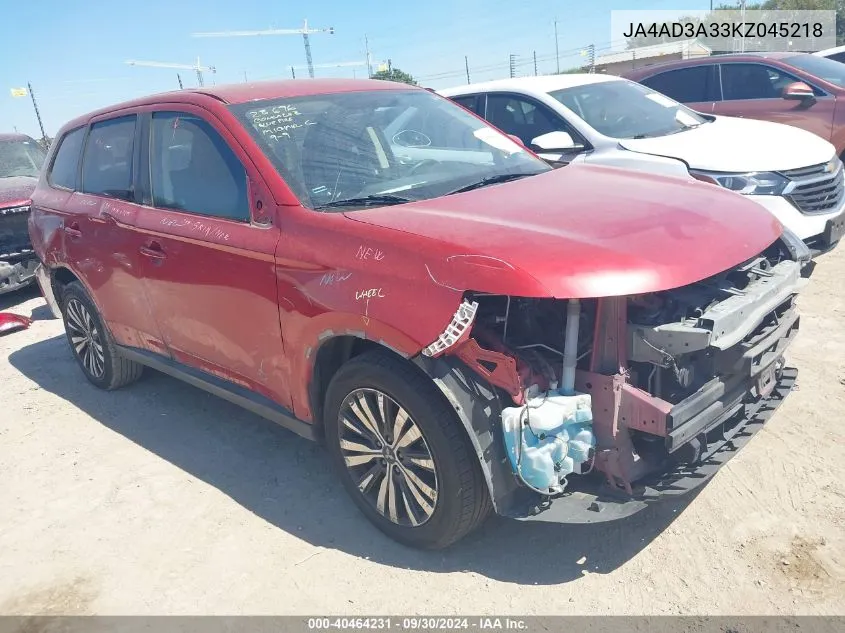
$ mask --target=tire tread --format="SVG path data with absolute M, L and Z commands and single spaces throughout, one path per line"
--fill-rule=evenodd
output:
M 62 288 L 62 309 L 64 310 L 65 301 L 68 294 L 74 295 L 83 300 L 88 304 L 89 309 L 99 322 L 103 335 L 104 351 L 111 359 L 111 374 L 107 383 L 98 386 L 107 391 L 115 390 L 128 385 L 140 379 L 144 369 L 143 365 L 122 356 L 113 338 L 103 322 L 102 317 L 85 289 L 79 281 L 73 281 Z

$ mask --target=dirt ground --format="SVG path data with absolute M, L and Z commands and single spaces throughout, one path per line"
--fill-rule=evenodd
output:
M 13 614 L 684 614 L 845 614 L 845 277 L 845 246 L 822 258 L 800 301 L 803 327 L 789 357 L 799 369 L 799 387 L 764 428 L 700 493 L 680 504 L 655 507 L 625 521 L 595 526 L 526 525 L 494 518 L 481 531 L 443 553 L 413 551 L 388 540 L 367 524 L 337 483 L 320 448 L 226 402 L 150 370 L 142 382 L 115 393 L 102 393 L 87 383 L 70 356 L 60 322 L 53 319 L 36 291 L 0 298 L 0 307 L 36 318 L 30 329 L 0 338 L 0 613 Z

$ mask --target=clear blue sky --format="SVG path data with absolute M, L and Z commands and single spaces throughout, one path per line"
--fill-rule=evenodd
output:
M 413 74 L 426 86 L 441 88 L 465 82 L 464 55 L 468 56 L 472 81 L 508 76 L 508 54 L 518 54 L 518 74 L 533 74 L 533 51 L 537 53 L 540 73 L 555 70 L 554 20 L 557 16 L 562 69 L 582 63 L 578 50 L 593 42 L 598 49 L 610 47 L 610 11 L 628 9 L 707 9 L 710 0 L 416 0 L 318 0 L 300 4 L 251 0 L 145 0 L 138 2 L 91 0 L 0 0 L 0 132 L 17 130 L 40 137 L 30 98 L 12 98 L 9 89 L 32 83 L 48 135 L 53 135 L 66 120 L 90 110 L 137 96 L 178 88 L 176 73 L 180 73 L 186 87 L 197 85 L 194 72 L 128 66 L 123 62 L 132 59 L 191 64 L 199 56 L 203 64 L 217 67 L 216 75 L 205 74 L 206 83 L 226 83 L 252 80 L 290 77 L 290 65 L 305 65 L 302 36 L 249 37 L 212 39 L 190 37 L 192 32 L 299 27 L 306 17 L 311 27 L 335 27 L 335 34 L 311 35 L 314 64 L 364 60 L 364 35 L 368 35 L 373 61 L 392 59 L 393 65 Z M 317 76 L 353 76 L 353 68 L 317 69 Z M 365 76 L 365 68 L 356 68 L 357 77 Z M 304 68 L 296 76 L 308 76 Z

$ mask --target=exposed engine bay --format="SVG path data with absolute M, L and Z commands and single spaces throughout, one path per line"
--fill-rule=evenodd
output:
M 573 300 L 539 299 L 468 293 L 454 321 L 450 339 L 426 349 L 426 355 L 454 354 L 510 397 L 501 414 L 501 431 L 511 467 L 520 484 L 549 499 L 564 494 L 568 485 L 580 477 L 601 474 L 611 486 L 631 494 L 639 479 L 674 465 L 701 463 L 721 448 L 738 430 L 745 407 L 768 397 L 781 375 L 784 351 L 797 332 L 799 319 L 795 303 L 796 294 L 806 281 L 801 278 L 801 264 L 783 241 L 778 241 L 758 256 L 716 276 L 679 288 L 636 296 Z

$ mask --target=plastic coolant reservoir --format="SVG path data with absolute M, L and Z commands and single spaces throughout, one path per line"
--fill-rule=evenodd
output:
M 542 491 L 552 493 L 562 492 L 565 485 L 565 477 L 573 472 L 582 472 L 580 466 L 590 458 L 590 451 L 595 445 L 592 424 L 591 396 L 587 394 L 563 395 L 555 390 L 542 395 L 529 398 L 525 406 L 505 408 L 502 412 L 504 439 L 513 470 L 529 485 Z M 521 459 L 518 459 L 518 448 L 521 452 Z

